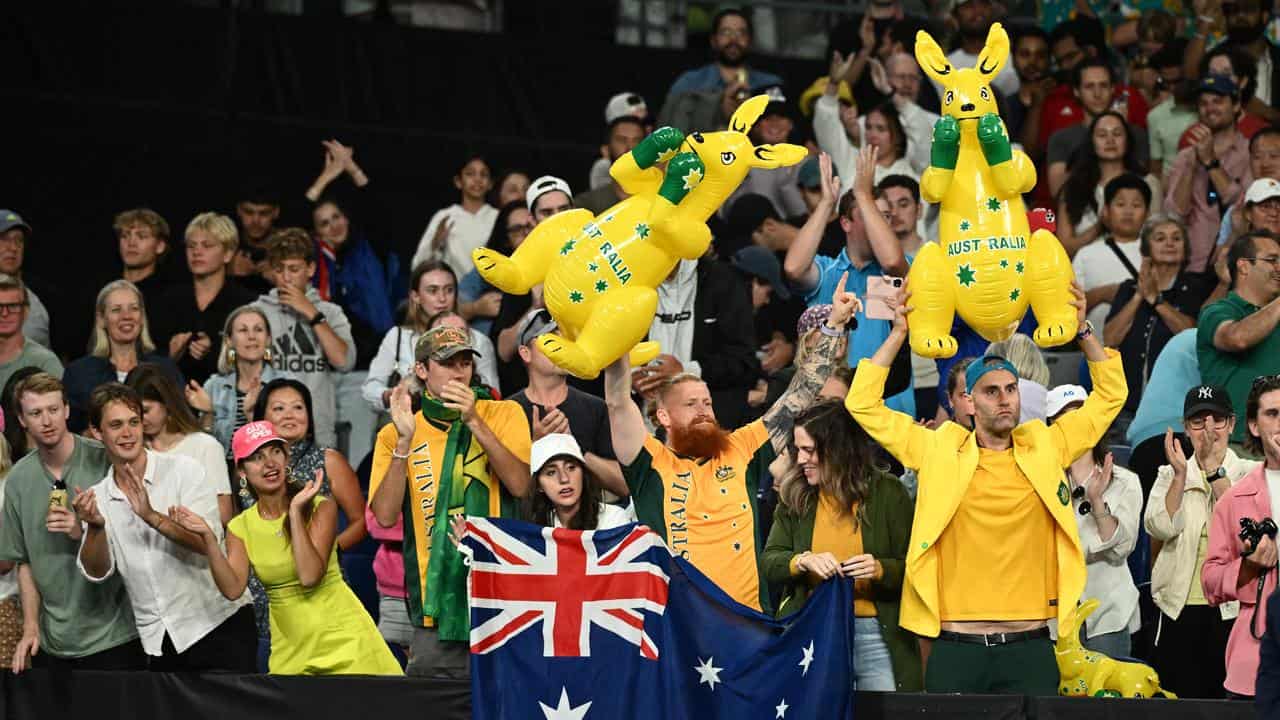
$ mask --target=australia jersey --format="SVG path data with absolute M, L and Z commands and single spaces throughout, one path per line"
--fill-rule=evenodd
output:
M 757 490 L 775 455 L 763 422 L 758 420 L 731 433 L 726 449 L 712 458 L 695 459 L 681 456 L 650 435 L 634 462 L 623 470 L 641 522 L 660 534 L 674 553 L 689 560 L 736 601 L 758 610 L 767 610 L 768 598 L 760 579 L 759 559 L 764 543 L 757 526 Z

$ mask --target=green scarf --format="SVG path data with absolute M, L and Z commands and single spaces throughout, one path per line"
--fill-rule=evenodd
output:
M 433 618 L 441 641 L 469 641 L 470 622 L 466 586 L 467 569 L 462 556 L 448 538 L 450 511 L 466 510 L 467 484 L 465 477 L 457 477 L 463 459 L 481 454 L 483 450 L 462 421 L 459 412 L 445 407 L 441 401 L 424 391 L 422 410 L 424 418 L 435 426 L 448 429 L 446 448 L 438 474 L 439 485 L 429 558 L 426 590 L 423 613 Z M 472 387 L 477 400 L 489 400 L 493 397 L 487 388 Z

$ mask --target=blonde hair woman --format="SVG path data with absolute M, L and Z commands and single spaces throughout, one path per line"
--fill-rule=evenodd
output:
M 280 377 L 292 377 L 289 373 L 276 370 L 271 364 L 271 327 L 265 314 L 256 306 L 246 305 L 233 310 L 227 317 L 221 337 L 222 349 L 218 358 L 218 374 L 211 376 L 201 387 L 192 382 L 186 389 L 186 401 L 200 413 L 202 425 L 226 448 L 228 458 L 231 439 L 235 431 L 251 420 L 259 392 L 268 383 Z
M 95 318 L 88 354 L 68 365 L 62 378 L 70 406 L 69 429 L 74 432 L 84 432 L 88 426 L 89 393 L 98 385 L 109 382 L 124 382 L 129 372 L 142 363 L 155 363 L 181 387 L 184 381 L 176 365 L 166 356 L 157 354 L 148 328 L 144 297 L 136 286 L 127 280 L 116 280 L 104 286 L 97 296 Z

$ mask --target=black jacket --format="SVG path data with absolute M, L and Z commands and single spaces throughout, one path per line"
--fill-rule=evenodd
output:
M 722 428 L 732 429 L 742 425 L 748 414 L 747 393 L 763 374 L 756 354 L 754 318 L 749 297 L 739 274 L 729 265 L 717 260 L 705 257 L 697 263 L 697 288 L 694 311 L 695 328 L 691 353 L 692 359 L 700 364 L 702 377 L 711 392 L 717 419 Z

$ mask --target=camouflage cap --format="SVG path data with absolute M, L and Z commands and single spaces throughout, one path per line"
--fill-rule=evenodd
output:
M 419 338 L 415 345 L 415 357 L 416 361 L 425 363 L 430 359 L 438 361 L 445 361 L 461 352 L 470 352 L 475 355 L 480 355 L 472 345 L 468 331 L 459 328 L 443 326 L 439 326 L 428 331 Z

